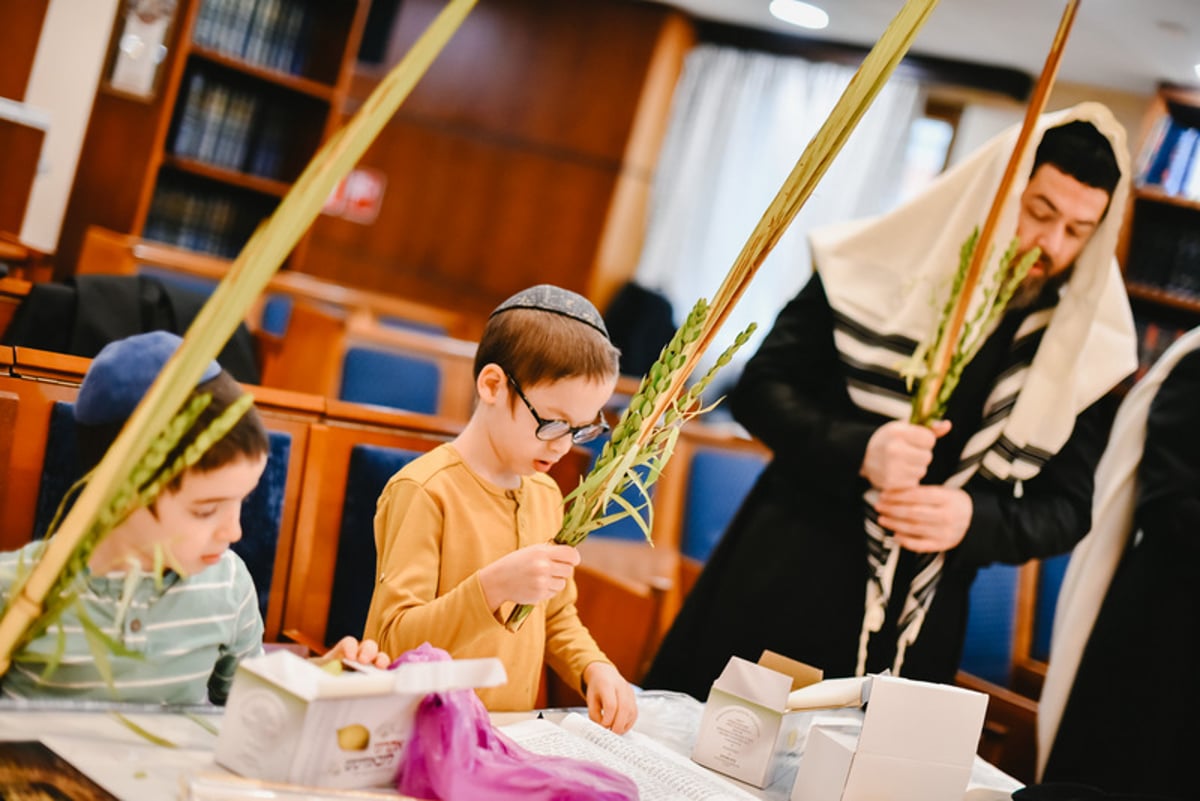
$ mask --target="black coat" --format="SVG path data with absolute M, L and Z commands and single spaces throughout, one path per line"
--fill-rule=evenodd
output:
M 1150 407 L 1142 459 L 1139 468 L 1134 524 L 1142 537 L 1133 537 L 1114 574 L 1081 659 L 1045 771 L 1046 781 L 1076 781 L 1126 793 L 1155 793 L 1177 798 L 1199 798 L 1193 761 L 1200 752 L 1200 687 L 1194 677 L 1200 654 L 1200 604 L 1196 574 L 1200 559 L 1200 353 L 1199 349 L 1183 356 L 1164 380 Z
M 773 459 L 744 503 L 683 606 L 644 683 L 648 687 L 682 690 L 702 699 L 731 654 L 755 661 L 765 648 L 822 668 L 829 678 L 854 674 L 868 573 L 863 517 L 866 482 L 858 475 L 869 438 L 886 419 L 856 407 L 847 390 L 847 367 L 839 358 L 833 342 L 833 317 L 820 280 L 816 276 L 781 313 L 760 349 L 749 362 L 730 400 L 735 418 L 773 450 Z M 1094 469 L 1107 437 L 1112 410 L 1110 402 L 1097 404 L 1080 414 L 1070 439 L 1034 479 L 1024 482 L 1022 498 L 1015 498 L 1012 485 L 975 476 L 965 487 L 974 504 L 973 520 L 961 544 L 947 555 L 942 579 L 918 640 L 907 651 L 902 674 L 915 679 L 951 682 L 960 659 L 966 624 L 968 591 L 978 568 L 996 561 L 1014 563 L 1068 551 L 1089 528 Z M 979 427 L 982 407 L 1023 315 L 1015 312 L 1006 317 L 965 371 L 946 416 L 954 426 L 938 443 L 925 483 L 943 483 L 954 471 L 967 438 Z M 884 628 L 870 640 L 868 671 L 890 668 L 895 654 L 895 624 L 913 568 L 913 554 L 903 552 Z
M 16 312 L 2 339 L 2 343 L 92 358 L 109 342 L 149 331 L 164 330 L 183 335 L 207 300 L 206 296 L 149 276 L 79 275 L 61 284 L 47 283 L 35 284 Z M 261 383 L 254 339 L 243 323 L 239 325 L 218 356 L 218 363 L 241 383 Z

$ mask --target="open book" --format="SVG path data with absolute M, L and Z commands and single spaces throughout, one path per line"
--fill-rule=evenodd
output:
M 558 724 L 542 719 L 529 720 L 503 727 L 502 731 L 517 743 L 535 753 L 594 761 L 626 775 L 637 784 L 641 801 L 756 801 L 761 797 L 695 763 L 635 730 L 623 735 L 616 735 L 578 714 L 571 713 Z

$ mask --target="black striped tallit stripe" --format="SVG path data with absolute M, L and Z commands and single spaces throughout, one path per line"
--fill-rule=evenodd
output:
M 890 377 L 868 370 L 859 370 L 844 364 L 846 372 L 846 381 L 848 385 L 870 393 L 905 402 L 911 402 L 911 395 L 908 391 L 903 379 L 898 377 L 893 370 Z
M 844 333 L 863 344 L 889 350 L 906 357 L 912 354 L 918 346 L 918 341 L 898 334 L 881 334 L 833 309 L 834 329 Z
M 985 416 L 981 419 L 980 430 L 986 429 L 1008 417 L 1016 403 L 1019 393 L 1014 393 L 999 400 L 992 408 L 985 412 Z

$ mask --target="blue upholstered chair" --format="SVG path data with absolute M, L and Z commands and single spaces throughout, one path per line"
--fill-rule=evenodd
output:
M 373 591 L 376 568 L 376 549 L 374 539 L 374 518 L 377 500 L 391 476 L 419 455 L 417 451 L 370 445 L 357 445 L 352 448 L 346 479 L 346 490 L 338 539 L 336 563 L 326 628 L 325 641 L 331 645 L 345 635 L 361 637 Z
M 1048 662 L 1055 610 L 1062 583 L 1070 558 L 1070 553 L 1046 559 L 1041 561 L 1038 575 L 1032 637 L 1030 648 L 1030 658 L 1040 662 Z
M 979 571 L 970 591 L 966 638 L 960 667 L 963 671 L 1001 686 L 1009 687 L 1014 654 L 1013 648 L 1020 569 L 1019 565 L 993 564 Z
M 697 450 L 690 461 L 680 548 L 683 555 L 703 563 L 708 559 L 765 467 L 768 459 L 763 454 L 729 450 L 701 448 Z
M 243 503 L 241 512 L 242 538 L 232 549 L 246 562 L 258 592 L 260 609 L 265 618 L 268 604 L 279 537 L 291 442 L 291 435 L 273 431 L 268 433 L 270 451 L 266 469 L 256 488 Z M 62 499 L 69 488 L 81 475 L 78 464 L 73 404 L 58 401 L 52 409 L 40 487 L 36 504 L 35 535 L 40 538 L 44 536 Z
M 358 346 L 347 348 L 342 364 L 342 376 L 338 396 L 342 400 L 401 409 L 428 414 L 438 413 L 441 384 L 441 370 L 436 362 L 419 356 Z

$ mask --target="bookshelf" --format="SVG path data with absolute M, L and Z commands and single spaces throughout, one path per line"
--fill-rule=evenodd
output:
M 1134 164 L 1134 180 L 1118 250 L 1139 335 L 1139 377 L 1169 345 L 1185 331 L 1200 324 L 1200 90 L 1166 85 L 1159 87 L 1144 118 Z
M 59 242 L 56 265 L 60 275 L 73 273 L 87 227 L 95 225 L 200 252 L 226 257 L 235 256 L 258 224 L 273 211 L 323 141 L 333 133 L 339 121 L 369 4 L 368 0 L 181 0 L 164 44 L 166 51 L 154 90 L 141 97 L 100 80 Z M 118 18 L 109 52 L 115 53 L 123 30 Z

